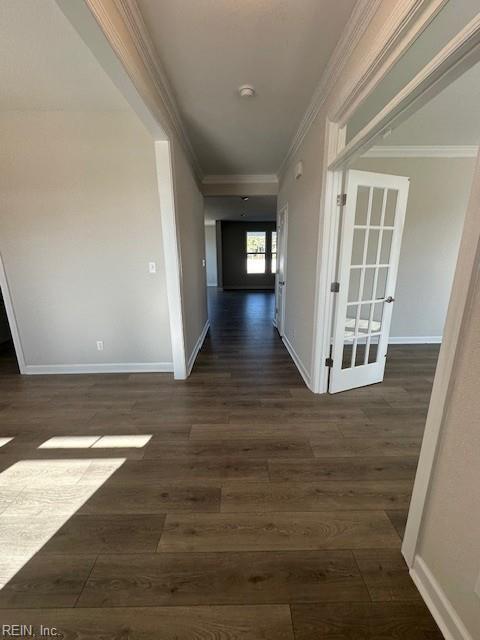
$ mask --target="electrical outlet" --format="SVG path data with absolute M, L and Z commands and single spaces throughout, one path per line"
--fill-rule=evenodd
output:
M 206 265 L 206 260 L 204 259 L 202 259 L 202 266 L 205 267 Z
M 97 350 L 99 351 L 103 351 L 104 347 L 104 345 L 103 341 L 98 341 L 96 342 Z
M 156 262 L 149 262 L 149 273 L 153 274 L 156 273 Z

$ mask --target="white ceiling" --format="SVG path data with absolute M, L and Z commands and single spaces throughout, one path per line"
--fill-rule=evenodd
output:
M 136 0 L 172 88 L 189 135 L 203 170 L 207 174 L 275 174 L 279 167 L 337 42 L 355 4 L 354 0 Z M 248 83 L 255 85 L 257 96 L 252 99 L 240 99 L 236 91 L 239 86 Z
M 455 81 L 398 127 L 390 136 L 377 143 L 383 146 L 405 146 L 414 145 L 424 146 L 447 145 L 480 145 L 480 63 L 477 64 Z
M 128 108 L 126 102 L 53 0 L 0 0 L 0 111 L 11 110 L 123 110 Z
M 216 220 L 262 221 L 276 220 L 276 196 L 250 196 L 247 201 L 243 201 L 241 197 L 235 196 L 228 196 L 226 197 L 205 197 L 204 201 L 205 205 L 205 222 L 210 223 Z M 243 213 L 247 215 L 242 216 Z

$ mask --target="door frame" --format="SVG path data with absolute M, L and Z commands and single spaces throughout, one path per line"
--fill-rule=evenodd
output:
M 312 390 L 316 393 L 327 393 L 329 369 L 324 364 L 330 356 L 330 351 L 334 313 L 334 296 L 329 287 L 335 279 L 337 256 L 339 222 L 341 206 L 337 205 L 337 195 L 341 193 L 343 173 L 352 163 L 370 148 L 382 134 L 405 120 L 480 60 L 480 14 L 478 14 L 350 141 L 345 145 L 346 120 L 339 114 L 338 122 L 326 120 L 322 199 L 320 205 L 319 243 L 315 303 L 315 318 L 313 348 Z M 473 197 L 471 197 L 467 210 L 453 286 L 449 303 L 443 339 L 436 371 L 404 540 L 402 546 L 402 552 L 412 573 L 431 478 L 436 459 L 442 428 L 454 380 L 454 368 L 461 329 L 469 316 L 469 293 L 476 279 L 476 271 L 480 262 L 480 222 Z M 476 181 L 480 180 L 480 154 L 476 169 Z M 349 115 L 354 112 L 354 106 L 350 106 Z M 479 191 L 479 186 L 474 183 L 473 189 Z
M 20 373 L 22 375 L 26 373 L 26 368 L 24 354 L 19 333 L 14 309 L 3 260 L 0 254 L 0 288 L 4 302 L 6 313 L 15 351 Z
M 275 311 L 274 324 L 276 327 L 281 338 L 284 338 L 285 320 L 285 311 L 286 307 L 285 303 L 287 284 L 286 273 L 287 269 L 288 225 L 288 203 L 285 203 L 277 212 L 277 271 L 275 275 Z M 283 302 L 280 319 L 280 322 L 277 321 L 278 301 L 278 292 L 279 288 L 278 277 L 279 252 L 280 244 L 278 240 L 279 219 L 282 214 L 284 217 L 284 224 L 282 236 L 282 242 L 284 254 L 284 276 L 285 278 L 283 288 Z

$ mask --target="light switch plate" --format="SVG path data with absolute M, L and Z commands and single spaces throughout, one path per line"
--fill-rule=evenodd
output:
M 97 350 L 99 351 L 103 351 L 104 347 L 104 345 L 103 341 L 97 341 L 96 346 L 97 344 Z
M 149 273 L 156 273 L 156 262 L 149 262 Z

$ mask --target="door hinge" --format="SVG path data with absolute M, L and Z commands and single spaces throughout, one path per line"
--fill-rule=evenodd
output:
M 342 193 L 342 194 L 337 195 L 337 200 L 336 198 L 337 206 L 344 206 L 346 205 L 347 195 L 346 193 Z
M 330 356 L 329 358 L 326 358 L 325 362 L 325 366 L 330 368 L 333 367 L 333 360 Z
M 331 285 L 331 289 L 330 287 L 331 292 L 336 293 L 338 293 L 339 292 L 340 284 L 339 282 L 332 282 Z

